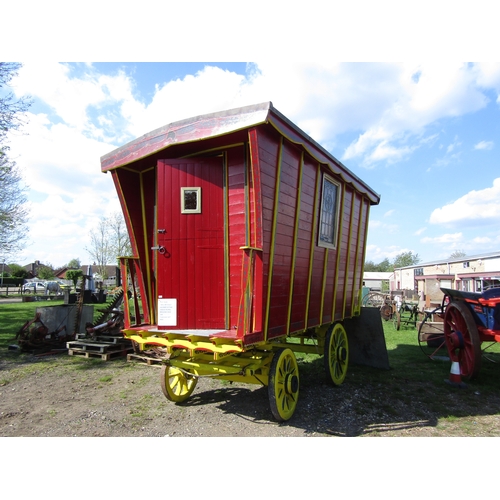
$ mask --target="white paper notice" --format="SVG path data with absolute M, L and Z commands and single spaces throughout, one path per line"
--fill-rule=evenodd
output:
M 158 298 L 158 325 L 165 326 L 177 326 L 177 299 L 168 299 Z

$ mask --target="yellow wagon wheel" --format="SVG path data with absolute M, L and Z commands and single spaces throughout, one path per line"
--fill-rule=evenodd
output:
M 164 365 L 161 371 L 161 387 L 163 392 L 167 399 L 176 403 L 182 402 L 189 398 L 196 386 L 198 378 L 178 368 L 172 366 Z
M 335 385 L 340 385 L 344 380 L 348 369 L 349 353 L 347 334 L 342 324 L 336 323 L 330 327 L 326 335 L 324 351 L 324 356 L 325 368 L 330 381 Z
M 271 410 L 274 417 L 277 421 L 285 421 L 291 418 L 295 410 L 297 404 L 299 392 L 299 371 L 296 358 L 292 350 L 287 348 L 283 348 L 276 351 L 271 362 L 268 389 Z

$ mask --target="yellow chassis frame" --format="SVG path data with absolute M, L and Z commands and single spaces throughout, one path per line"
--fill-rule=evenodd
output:
M 281 348 L 288 348 L 295 352 L 323 355 L 326 331 L 331 324 L 327 324 L 315 329 L 314 343 L 306 343 L 306 339 L 313 339 L 310 335 L 303 334 L 296 337 L 282 338 L 274 342 L 267 342 L 243 347 L 240 343 L 228 339 L 218 338 L 208 340 L 206 336 L 201 336 L 169 333 L 165 332 L 153 332 L 146 330 L 124 329 L 123 333 L 125 337 L 135 342 L 139 345 L 140 350 L 144 350 L 153 345 L 166 347 L 170 358 L 165 359 L 165 364 L 184 370 L 198 377 L 212 377 L 224 380 L 268 386 L 269 382 L 269 370 L 275 350 Z M 299 341 L 293 342 L 287 340 L 292 338 Z

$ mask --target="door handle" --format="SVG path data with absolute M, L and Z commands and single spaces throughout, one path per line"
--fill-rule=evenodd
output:
M 158 246 L 151 247 L 151 250 L 155 250 L 162 254 L 162 255 L 166 253 L 166 248 L 160 245 Z

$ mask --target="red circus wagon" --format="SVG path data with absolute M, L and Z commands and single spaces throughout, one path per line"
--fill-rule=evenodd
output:
M 267 386 L 271 410 L 277 421 L 288 420 L 295 412 L 299 391 L 299 372 L 295 352 L 324 354 L 327 377 L 335 386 L 344 382 L 349 359 L 348 336 L 343 322 L 360 314 L 363 270 L 370 205 L 378 205 L 379 195 L 272 106 L 271 102 L 181 120 L 148 133 L 101 158 L 102 171 L 111 173 L 123 209 L 134 256 L 121 258 L 123 282 L 132 299 L 126 302 L 124 335 L 142 349 L 152 346 L 164 346 L 169 354 L 162 369 L 161 385 L 166 398 L 179 403 L 191 396 L 199 377 L 206 376 Z

